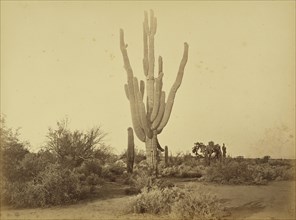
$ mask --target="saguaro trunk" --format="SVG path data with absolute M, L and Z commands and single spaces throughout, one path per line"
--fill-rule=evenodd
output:
M 158 161 L 157 160 L 157 135 L 154 134 L 151 139 L 147 138 L 145 143 L 146 147 L 146 158 L 147 162 L 152 170 L 156 170 L 157 168 Z

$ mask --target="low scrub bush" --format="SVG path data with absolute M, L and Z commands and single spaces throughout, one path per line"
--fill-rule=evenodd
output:
M 161 189 L 165 188 L 169 188 L 174 186 L 174 184 L 168 180 L 156 178 L 155 176 L 151 176 L 148 170 L 140 170 L 138 169 L 126 178 L 124 182 L 131 187 L 127 189 L 126 190 L 126 194 L 137 194 L 141 192 L 144 188 L 150 189 L 154 187 L 157 187 Z
M 167 167 L 163 168 L 160 172 L 161 175 L 165 177 L 173 177 L 190 178 L 199 178 L 203 176 L 204 175 L 204 171 L 203 173 L 201 166 L 190 166 L 183 164 L 182 165 L 176 166 Z
M 145 187 L 142 192 L 142 193 L 133 198 L 132 199 L 129 204 L 127 208 L 127 212 L 130 213 L 140 213 L 161 214 L 167 214 L 171 212 L 172 205 L 178 200 L 184 197 L 184 193 L 181 189 L 177 187 L 160 189 L 160 188 L 155 186 L 154 188 L 149 189 Z
M 185 191 L 184 197 L 173 204 L 172 208 L 171 217 L 184 220 L 192 220 L 209 219 L 213 220 L 214 219 L 220 219 L 226 214 L 223 207 L 221 203 L 216 196 L 210 193 L 206 193 L 200 188 L 197 193 L 194 193 L 189 190 Z
M 253 161 L 249 160 L 241 160 L 240 163 L 237 159 L 231 160 L 232 159 L 226 160 L 224 164 L 214 164 L 207 169 L 205 180 L 210 182 L 214 182 L 222 184 L 249 184 L 264 185 L 271 181 L 290 180 L 294 180 L 294 168 L 290 164 L 284 163 L 278 163 L 273 161 L 269 159 L 264 158 L 264 162 L 258 163 L 258 160 Z M 277 165 L 270 165 L 275 164 Z
M 126 170 L 126 165 L 123 161 L 119 160 L 114 163 L 104 165 L 102 168 L 102 177 L 108 179 L 110 181 L 115 182 L 118 177 L 122 177 L 122 176 Z
M 253 175 L 252 171 L 248 168 L 248 164 L 244 162 L 237 162 L 236 159 L 225 164 L 215 164 L 210 167 L 207 171 L 206 179 L 207 181 L 219 183 L 223 184 L 227 183 L 228 184 L 235 184 L 252 183 L 253 179 Z
M 41 207 L 55 205 L 69 204 L 87 197 L 94 191 L 95 187 L 99 186 L 102 182 L 98 175 L 92 173 L 86 176 L 85 174 L 75 171 L 63 168 L 57 164 L 53 164 L 48 166 L 45 170 L 39 173 L 36 178 L 30 181 L 21 183 L 21 182 L 12 183 L 7 181 L 4 185 L 4 190 L 3 194 L 5 202 L 16 207 Z
M 202 190 L 198 190 L 196 191 L 188 188 L 182 189 L 178 187 L 174 187 L 168 188 L 169 187 L 161 188 L 156 186 L 150 189 L 146 188 L 145 187 L 142 193 L 132 198 L 129 202 L 126 208 L 127 213 L 141 213 L 158 214 L 169 215 L 170 218 L 177 219 L 218 219 L 223 215 L 223 209 L 220 202 L 214 195 L 206 193 Z

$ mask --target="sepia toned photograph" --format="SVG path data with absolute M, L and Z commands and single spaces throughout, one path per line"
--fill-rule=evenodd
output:
M 295 201 L 296 182 L 295 175 L 295 116 L 296 4 L 295 0 L 271 1 L 64 1 L 15 1 L 1 0 L 1 71 L 0 140 L 1 220 L 58 220 L 62 219 L 109 220 L 284 220 L 296 220 Z

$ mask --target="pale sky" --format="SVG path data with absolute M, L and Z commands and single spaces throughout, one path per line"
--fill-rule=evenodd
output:
M 1 113 L 5 114 L 8 127 L 21 128 L 21 138 L 30 142 L 33 149 L 37 150 L 44 145 L 48 127 L 55 127 L 57 121 L 69 117 L 71 129 L 86 130 L 99 125 L 108 133 L 106 142 L 120 154 L 127 146 L 127 129 L 131 124 L 129 104 L 124 92 L 126 76 L 119 47 L 119 29 L 124 28 L 128 52 L 135 76 L 144 80 L 142 65 L 143 52 L 142 27 L 144 10 L 153 9 L 158 20 L 158 26 L 155 38 L 155 57 L 162 56 L 164 63 L 164 90 L 168 93 L 175 79 L 183 51 L 183 42 L 189 42 L 189 56 L 182 84 L 177 93 L 171 116 L 167 125 L 159 136 L 159 140 L 162 146 L 167 145 L 173 153 L 190 151 L 196 141 L 207 143 L 212 140 L 220 144 L 225 143 L 228 148 L 228 154 L 233 156 L 260 157 L 267 155 L 277 158 L 295 158 L 295 1 L 265 1 L 161 2 L 120 2 L 68 1 L 64 2 L 50 1 L 45 2 L 1 1 Z M 144 144 L 135 137 L 135 143 L 139 149 L 144 149 Z

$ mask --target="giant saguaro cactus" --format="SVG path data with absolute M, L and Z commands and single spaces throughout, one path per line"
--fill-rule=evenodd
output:
M 127 75 L 127 84 L 124 86 L 127 98 L 129 99 L 131 112 L 132 122 L 136 136 L 143 142 L 146 144 L 146 154 L 147 162 L 153 170 L 157 170 L 157 158 L 158 142 L 157 135 L 160 134 L 168 122 L 173 106 L 176 93 L 181 84 L 188 57 L 188 44 L 184 42 L 184 50 L 176 79 L 169 93 L 167 100 L 165 102 L 165 93 L 162 89 L 163 81 L 163 63 L 161 55 L 158 59 L 158 75 L 155 79 L 154 74 L 155 61 L 154 50 L 154 37 L 156 33 L 157 25 L 157 20 L 152 10 L 150 12 L 150 25 L 148 19 L 148 12 L 144 13 L 143 31 L 144 53 L 143 64 L 144 74 L 146 78 L 146 93 L 147 97 L 146 102 L 146 108 L 143 100 L 144 98 L 145 83 L 141 79 L 140 83 L 137 78 L 133 76 L 133 71 L 129 61 L 127 50 L 127 45 L 124 40 L 124 31 L 120 29 L 120 47 L 123 58 L 125 68 Z

